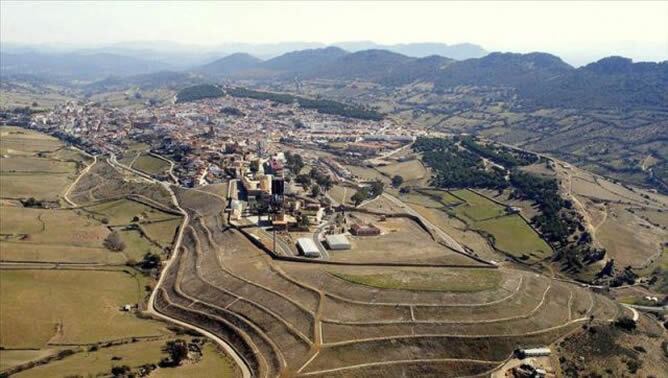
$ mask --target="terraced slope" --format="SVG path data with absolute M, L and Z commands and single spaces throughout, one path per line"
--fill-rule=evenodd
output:
M 493 285 L 485 287 L 471 285 L 471 290 L 448 291 L 447 285 L 433 290 L 408 290 L 390 286 L 401 274 L 429 276 L 452 276 L 455 281 L 481 277 L 480 268 L 401 268 L 400 272 L 390 272 L 385 268 L 344 266 L 301 262 L 275 261 L 254 246 L 243 234 L 227 225 L 221 213 L 225 203 L 219 198 L 201 191 L 177 192 L 182 207 L 188 211 L 191 219 L 173 264 L 164 272 L 165 278 L 156 298 L 155 309 L 166 315 L 202 327 L 219 336 L 234 347 L 255 376 L 397 376 L 418 374 L 444 377 L 483 374 L 502 364 L 517 346 L 545 346 L 587 321 L 608 321 L 620 315 L 624 310 L 612 302 L 575 285 L 549 279 L 531 272 L 505 269 L 489 269 Z M 371 277 L 384 283 L 382 287 L 357 282 L 350 277 L 360 280 Z

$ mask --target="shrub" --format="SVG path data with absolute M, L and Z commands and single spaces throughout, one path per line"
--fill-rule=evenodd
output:
M 116 231 L 111 232 L 104 241 L 103 244 L 106 248 L 112 251 L 117 252 L 123 251 L 126 247 L 125 242 L 121 239 L 120 234 Z

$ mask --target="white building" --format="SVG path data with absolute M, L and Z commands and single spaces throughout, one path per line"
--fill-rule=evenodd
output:
M 297 246 L 304 256 L 309 257 L 320 257 L 320 253 L 318 248 L 313 240 L 308 238 L 299 238 L 297 241 Z
M 347 237 L 343 234 L 338 234 L 334 235 L 328 235 L 325 237 L 328 247 L 332 250 L 347 250 L 351 249 L 351 245 Z

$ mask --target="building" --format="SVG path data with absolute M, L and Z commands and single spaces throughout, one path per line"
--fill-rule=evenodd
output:
M 347 250 L 351 249 L 351 245 L 347 237 L 343 234 L 337 234 L 333 235 L 328 235 L 325 237 L 328 247 L 332 250 Z
M 297 245 L 302 254 L 306 257 L 320 257 L 320 253 L 318 248 L 313 240 L 308 238 L 299 238 L 297 241 Z
M 550 356 L 551 352 L 550 348 L 544 347 L 540 348 L 536 348 L 520 349 L 518 353 L 517 353 L 521 358 L 534 357 Z
M 322 220 L 324 213 L 324 208 L 317 204 L 308 203 L 300 210 L 301 214 L 307 218 L 311 224 L 320 224 Z
M 358 236 L 375 236 L 380 235 L 380 229 L 371 224 L 365 225 L 355 224 L 351 226 L 350 231 L 353 235 Z

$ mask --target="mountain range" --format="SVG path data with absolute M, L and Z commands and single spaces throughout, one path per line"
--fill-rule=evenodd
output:
M 390 86 L 398 86 L 416 82 L 430 82 L 438 90 L 464 85 L 514 88 L 527 103 L 542 106 L 584 107 L 593 108 L 665 107 L 668 102 L 668 62 L 655 63 L 643 62 L 636 63 L 624 57 L 608 57 L 576 69 L 555 55 L 539 52 L 524 54 L 495 52 L 479 57 L 458 60 L 436 54 L 425 56 L 419 53 L 445 47 L 428 43 L 408 45 L 394 45 L 394 49 L 414 51 L 414 56 L 378 48 L 350 51 L 334 46 L 291 51 L 265 60 L 247 53 L 236 53 L 182 70 L 148 55 L 142 57 L 124 56 L 107 53 L 83 52 L 50 54 L 27 51 L 20 53 L 2 52 L 1 67 L 3 75 L 31 75 L 42 77 L 97 82 L 88 88 L 108 89 L 133 84 L 143 87 L 165 85 L 176 87 L 201 82 L 229 79 L 261 80 L 328 79 L 336 81 L 364 80 Z M 350 49 L 365 47 L 368 43 L 347 44 Z

